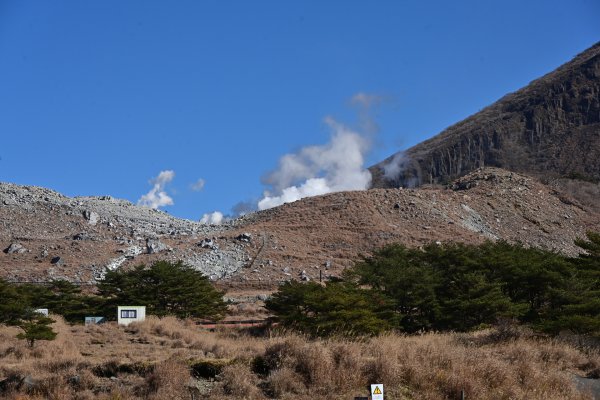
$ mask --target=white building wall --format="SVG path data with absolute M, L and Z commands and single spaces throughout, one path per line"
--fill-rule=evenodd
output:
M 118 325 L 127 325 L 133 322 L 141 321 L 145 320 L 146 308 L 145 306 L 118 306 L 117 314 L 118 320 Z

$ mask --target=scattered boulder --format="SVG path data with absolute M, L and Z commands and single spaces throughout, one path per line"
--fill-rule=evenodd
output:
M 88 210 L 84 210 L 86 211 L 83 211 L 83 215 L 90 225 L 96 225 L 99 219 L 99 215 L 96 212 Z
M 239 241 L 246 242 L 250 242 L 252 238 L 252 235 L 249 233 L 243 233 L 239 235 L 238 235 L 235 239 Z
M 464 190 L 468 190 L 477 186 L 477 182 L 471 181 L 457 181 L 451 186 L 452 190 L 457 191 Z
M 64 264 L 64 260 L 60 257 L 58 256 L 51 258 L 51 264 L 55 265 L 60 266 Z
M 35 392 L 39 390 L 41 386 L 41 382 L 37 379 L 34 378 L 30 375 L 26 375 L 21 382 L 22 387 L 26 392 L 30 393 Z
M 3 253 L 10 254 L 21 254 L 27 252 L 27 250 L 25 247 L 18 243 L 13 243 L 3 251 L 5 252 Z
M 261 301 L 265 301 L 269 299 L 271 297 L 267 294 L 258 294 L 257 297 L 257 299 Z
M 169 247 L 157 239 L 147 239 L 146 242 L 146 248 L 147 254 L 153 254 L 161 252 L 169 249 Z
M 329 269 L 331 266 L 332 265 L 331 261 L 327 260 L 329 261 L 326 261 L 324 264 L 325 269 Z
M 72 237 L 73 239 L 74 240 L 79 241 L 90 240 L 93 238 L 86 232 L 82 232 L 77 234 Z
M 216 250 L 218 249 L 218 245 L 214 239 L 206 238 L 205 237 L 198 245 L 202 248 L 210 249 L 212 250 Z
M 401 207 L 399 203 L 397 203 L 394 205 L 394 209 L 400 209 Z
M 305 270 L 303 270 L 300 274 L 300 279 L 303 281 L 310 281 L 310 277 L 307 274 Z

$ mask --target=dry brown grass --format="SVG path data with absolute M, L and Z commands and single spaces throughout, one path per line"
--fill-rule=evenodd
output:
M 220 375 L 220 381 L 213 390 L 210 397 L 216 399 L 229 398 L 246 399 L 250 400 L 259 399 L 264 399 L 264 395 L 257 385 L 259 384 L 259 379 L 250 369 L 247 365 L 241 364 L 232 364 L 224 368 Z
M 166 399 L 187 399 L 190 397 L 187 388 L 190 379 L 189 366 L 180 360 L 170 359 L 157 364 L 153 371 L 149 375 L 146 380 L 145 384 L 141 390 L 141 393 L 145 398 L 159 400 Z
M 0 397 L 12 399 L 189 399 L 192 392 L 200 398 L 257 399 L 268 398 L 299 399 L 351 398 L 368 393 L 368 383 L 383 383 L 389 399 L 456 399 L 464 389 L 467 399 L 590 399 L 574 387 L 574 374 L 594 378 L 600 370 L 600 357 L 597 348 L 579 346 L 562 340 L 540 337 L 521 329 L 484 331 L 467 334 L 429 334 L 410 336 L 392 334 L 360 341 L 343 339 L 313 340 L 288 332 L 261 338 L 253 337 L 236 330 L 204 331 L 191 322 L 168 318 L 149 318 L 144 322 L 125 327 L 109 324 L 88 327 L 68 325 L 55 316 L 58 339 L 51 342 L 38 342 L 32 350 L 14 337 L 18 330 L 0 326 L 0 379 L 13 380 Z M 214 373 L 207 376 L 193 376 L 190 366 L 199 361 L 214 365 Z M 29 384 L 18 383 L 27 376 Z

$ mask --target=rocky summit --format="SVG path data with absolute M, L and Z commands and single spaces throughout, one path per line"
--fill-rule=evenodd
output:
M 74 282 L 94 284 L 109 270 L 150 263 L 155 260 L 183 260 L 213 279 L 235 285 L 253 284 L 275 285 L 284 280 L 295 279 L 308 281 L 337 276 L 347 267 L 376 248 L 395 241 L 415 247 L 430 242 L 460 241 L 476 244 L 486 240 L 505 240 L 571 254 L 579 252 L 573 239 L 583 236 L 587 230 L 600 230 L 600 214 L 558 188 L 544 184 L 536 178 L 497 168 L 479 168 L 444 187 L 428 185 L 415 189 L 390 188 L 338 193 L 304 199 L 272 209 L 250 214 L 220 226 L 211 226 L 173 217 L 168 214 L 107 196 L 70 198 L 48 189 L 0 183 L 0 256 L 0 276 L 11 281 L 46 281 L 54 279 L 67 279 Z
M 404 186 L 411 187 L 429 183 L 447 183 L 480 167 L 495 166 L 539 177 L 546 180 L 567 179 L 596 183 L 600 181 L 600 42 L 566 64 L 517 91 L 506 96 L 472 116 L 448 128 L 436 136 L 403 152 L 397 153 L 370 168 L 373 176 L 373 187 L 383 188 Z M 586 195 L 580 190 L 573 190 L 575 196 L 581 195 L 584 202 Z M 559 183 L 572 186 L 568 181 Z

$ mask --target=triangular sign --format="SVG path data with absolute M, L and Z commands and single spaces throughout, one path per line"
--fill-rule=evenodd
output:
M 382 394 L 381 390 L 380 390 L 379 386 L 376 386 L 374 390 L 373 389 L 373 394 Z

